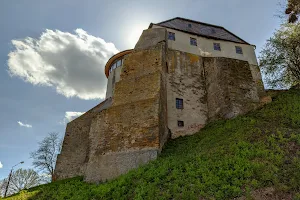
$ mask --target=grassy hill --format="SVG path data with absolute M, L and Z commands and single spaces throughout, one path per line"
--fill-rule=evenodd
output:
M 9 198 L 9 200 L 22 199 L 119 199 L 230 199 L 300 199 L 300 90 L 291 90 L 281 94 L 274 98 L 272 103 L 259 110 L 231 120 L 214 122 L 210 124 L 198 133 L 192 136 L 184 137 L 168 142 L 162 153 L 157 160 L 130 172 L 112 181 L 97 185 L 84 183 L 80 177 L 61 181 L 34 188 Z

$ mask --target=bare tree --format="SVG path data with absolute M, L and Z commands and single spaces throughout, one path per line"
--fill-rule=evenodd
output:
M 32 187 L 40 185 L 43 182 L 41 178 L 37 172 L 32 169 L 19 169 L 13 172 L 12 172 L 8 188 L 7 194 L 10 195 L 20 192 L 21 190 L 28 189 Z M 0 186 L 1 192 L 1 196 L 3 196 L 5 192 L 8 180 L 6 179 L 5 179 L 1 181 Z
M 33 166 L 34 166 L 53 178 L 56 161 L 57 155 L 60 154 L 62 141 L 59 136 L 58 133 L 49 133 L 48 136 L 43 139 L 39 144 L 39 148 L 35 151 L 31 153 L 31 158 L 33 158 Z
M 0 180 L 0 200 L 2 196 L 3 198 L 4 196 L 4 195 L 7 181 L 6 183 L 5 179 L 2 180 Z

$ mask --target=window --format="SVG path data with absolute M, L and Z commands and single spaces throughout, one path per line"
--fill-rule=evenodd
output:
M 113 70 L 116 69 L 116 63 L 114 63 L 112 67 Z
M 195 46 L 197 46 L 197 40 L 194 38 L 190 38 L 190 45 Z
M 122 58 L 114 62 L 111 66 L 109 70 L 109 74 L 110 73 L 117 68 L 121 66 L 122 66 L 124 58 L 123 60 L 123 56 Z
M 238 46 L 234 47 L 236 48 L 236 53 L 239 54 L 243 54 L 243 52 L 242 47 Z
M 184 127 L 184 121 L 178 121 L 177 124 L 178 122 L 178 127 Z
M 183 99 L 177 98 L 176 99 L 176 108 L 179 109 L 183 109 Z
M 191 28 L 193 26 L 190 24 L 188 24 L 188 28 Z
M 219 51 L 221 51 L 220 43 L 214 43 L 214 50 Z
M 168 39 L 171 40 L 175 41 L 175 33 L 172 32 L 168 32 Z
M 118 60 L 117 63 L 117 67 L 121 66 L 122 65 L 122 61 L 120 60 Z

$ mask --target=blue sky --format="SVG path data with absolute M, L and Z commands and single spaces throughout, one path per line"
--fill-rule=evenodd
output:
M 133 48 L 142 30 L 147 28 L 151 22 L 159 22 L 175 17 L 182 17 L 223 26 L 248 42 L 257 46 L 257 55 L 265 42 L 280 25 L 280 20 L 274 16 L 282 10 L 277 1 L 271 0 L 254 0 L 250 1 L 242 0 L 184 0 L 133 0 L 129 1 L 117 0 L 88 0 L 84 1 L 74 0 L 29 0 L 25 1 L 13 0 L 0 0 L 0 25 L 1 29 L 0 40 L 0 112 L 0 174 L 0 179 L 7 176 L 12 165 L 24 160 L 23 168 L 30 168 L 32 161 L 29 157 L 29 153 L 37 148 L 38 143 L 50 132 L 58 132 L 63 137 L 65 129 L 65 124 L 72 116 L 88 110 L 102 101 L 101 97 L 105 96 L 106 81 L 103 71 L 104 65 L 108 58 L 118 51 Z

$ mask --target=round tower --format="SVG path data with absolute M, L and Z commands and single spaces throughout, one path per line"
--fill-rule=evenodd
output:
M 106 76 L 108 79 L 107 83 L 106 98 L 107 99 L 113 96 L 114 93 L 115 83 L 119 81 L 122 68 L 124 61 L 124 56 L 132 52 L 132 49 L 128 50 L 127 50 L 117 53 L 119 54 L 116 54 L 109 59 L 105 66 L 105 72 Z

